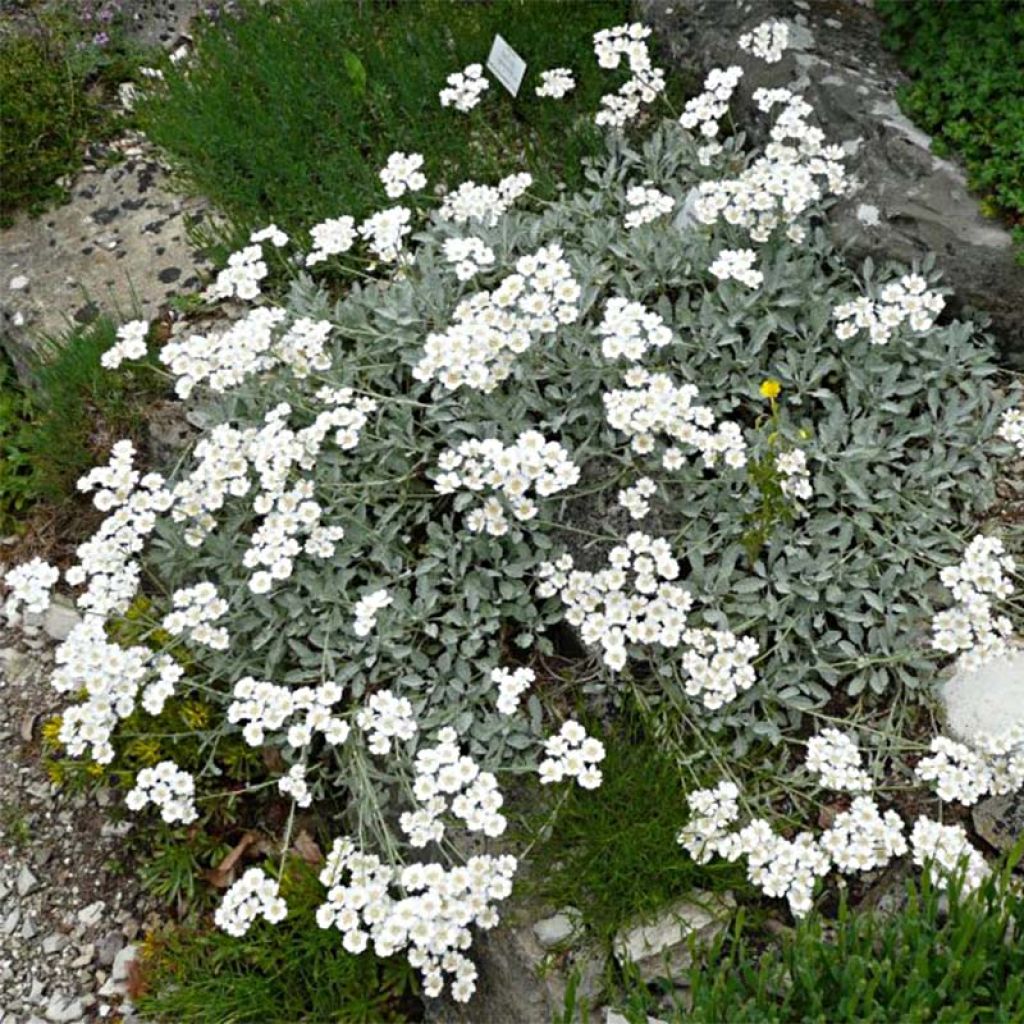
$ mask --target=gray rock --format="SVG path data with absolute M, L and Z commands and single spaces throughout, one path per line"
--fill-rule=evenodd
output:
M 580 915 L 578 910 L 573 907 L 567 907 L 547 918 L 537 921 L 533 926 L 533 932 L 542 949 L 549 950 L 565 944 L 572 938 L 579 926 Z
M 630 1024 L 629 1019 L 625 1016 L 617 1011 L 610 1008 L 606 1008 L 605 1015 L 605 1024 Z M 666 1024 L 662 1019 L 646 1015 L 646 1024 Z
M 78 912 L 77 917 L 79 922 L 86 927 L 91 927 L 97 924 L 103 917 L 106 906 L 104 900 L 97 900 Z
M 979 802 L 972 810 L 972 819 L 975 829 L 982 838 L 997 850 L 1005 852 L 1013 848 L 1024 834 L 1024 793 L 1015 793 L 991 797 Z
M 17 891 L 19 896 L 23 897 L 27 896 L 39 888 L 39 881 L 26 864 L 23 864 L 18 874 L 16 884 Z
M 65 640 L 76 626 L 82 622 L 82 617 L 73 605 L 61 597 L 55 596 L 44 614 L 43 628 L 47 635 L 53 639 L 59 641 Z
M 125 947 L 118 952 L 113 962 L 111 974 L 111 980 L 118 984 L 122 984 L 128 980 L 132 964 L 138 959 L 138 947 L 132 944 Z
M 51 998 L 47 1006 L 45 1013 L 46 1020 L 58 1024 L 72 1024 L 82 1019 L 85 1012 L 84 1002 L 78 998 L 70 998 L 57 991 Z
M 111 931 L 97 944 L 96 961 L 103 967 L 111 967 L 114 963 L 117 956 L 123 949 L 126 941 L 120 931 Z
M 940 694 L 945 713 L 946 727 L 953 736 L 963 742 L 971 742 L 983 736 L 995 737 L 1004 733 L 1015 724 L 1024 724 L 1024 648 L 1012 656 L 994 660 L 973 671 L 955 670 L 942 687 Z
M 807 15 L 793 16 L 793 5 L 785 0 L 756 0 L 744 4 L 707 0 L 636 0 L 638 15 L 654 28 L 662 62 L 702 76 L 712 66 L 740 65 L 745 73 L 732 103 L 740 124 L 754 139 L 763 139 L 769 120 L 755 109 L 751 96 L 758 87 L 786 87 L 799 91 L 816 112 L 830 142 L 843 143 L 849 155 L 845 165 L 855 187 L 829 212 L 829 225 L 838 244 L 849 246 L 850 256 L 909 261 L 932 251 L 956 294 L 954 313 L 976 310 L 988 314 L 1007 361 L 1018 369 L 1024 366 L 1024 268 L 1016 263 L 1011 235 L 998 222 L 984 218 L 959 165 L 930 152 L 930 138 L 900 112 L 895 96 L 906 79 L 893 56 L 880 45 L 881 21 L 868 5 L 851 2 L 809 5 Z M 738 49 L 737 38 L 768 17 L 780 17 L 790 25 L 791 47 L 777 64 L 768 64 Z M 837 8 L 843 15 L 838 29 L 832 24 Z
M 670 977 L 685 970 L 692 964 L 691 939 L 699 945 L 708 945 L 725 928 L 736 905 L 731 891 L 720 894 L 696 892 L 667 908 L 654 921 L 638 923 L 619 932 L 613 942 L 613 952 L 620 965 L 632 962 L 645 982 L 657 977 Z

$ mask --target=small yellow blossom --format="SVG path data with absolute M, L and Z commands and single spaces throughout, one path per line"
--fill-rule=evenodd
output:
M 759 389 L 761 397 L 773 401 L 778 397 L 781 391 L 780 381 L 770 378 L 762 382 Z

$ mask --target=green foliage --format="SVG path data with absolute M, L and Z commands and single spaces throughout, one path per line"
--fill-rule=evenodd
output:
M 599 94 L 619 83 L 614 74 L 598 69 L 592 51 L 592 32 L 625 21 L 629 5 L 621 0 L 531 3 L 520 0 L 494 2 L 324 3 L 301 0 L 289 3 L 247 4 L 237 19 L 224 18 L 199 34 L 194 62 L 166 70 L 166 87 L 140 108 L 146 132 L 175 158 L 193 185 L 246 228 L 272 221 L 294 232 L 343 213 L 360 218 L 384 204 L 384 190 L 376 175 L 392 151 L 422 152 L 431 187 L 442 181 L 452 187 L 467 178 L 490 180 L 517 170 L 531 170 L 544 192 L 553 193 L 558 182 L 579 185 L 581 158 L 601 150 L 600 136 L 592 121 Z M 468 115 L 442 108 L 437 97 L 447 75 L 473 62 L 483 63 L 497 31 L 526 59 L 528 69 L 516 100 L 494 80 L 478 107 Z M 576 69 L 578 88 L 561 102 L 534 96 L 541 70 L 566 65 Z
M 39 501 L 61 502 L 74 493 L 76 480 L 96 463 L 105 459 L 113 442 L 127 436 L 140 445 L 144 442 L 144 404 L 160 392 L 162 385 L 150 364 L 140 361 L 114 374 L 101 367 L 100 356 L 115 342 L 116 324 L 108 318 L 100 318 L 88 326 L 75 328 L 64 337 L 41 340 L 31 370 L 33 379 L 28 387 L 21 387 L 10 370 L 0 365 L 0 438 L 5 459 L 0 469 L 0 523 L 15 527 L 31 505 Z
M 1024 1019 L 1024 945 L 1019 941 L 1024 924 L 1024 905 L 1005 874 L 996 873 L 974 895 L 965 893 L 954 883 L 946 897 L 924 876 L 909 883 L 906 906 L 892 916 L 856 911 L 843 896 L 834 921 L 815 914 L 766 950 L 756 937 L 744 933 L 742 920 L 695 963 L 687 980 L 693 1005 L 670 1019 L 678 1022 L 756 1024 L 827 1021 L 831 1024 L 861 1024 L 865 1022 L 1009 1022 Z
M 367 952 L 355 957 L 343 951 L 337 931 L 317 928 L 311 919 L 324 890 L 308 867 L 291 865 L 282 883 L 282 893 L 289 905 L 289 918 L 274 927 L 259 921 L 242 940 L 207 927 L 172 926 L 147 938 L 144 949 L 142 986 L 145 994 L 135 1002 L 147 1020 L 181 1024 L 381 1024 L 420 1018 L 412 970 L 401 956 L 382 960 Z
M 901 93 L 901 101 L 910 116 L 936 137 L 933 147 L 940 156 L 955 151 L 966 162 L 971 186 L 985 197 L 988 204 L 1014 224 L 1024 258 L 1024 4 L 1019 0 L 974 0 L 965 3 L 948 0 L 878 0 L 877 9 L 887 20 L 886 40 L 897 52 L 914 81 Z
M 47 204 L 67 196 L 58 179 L 79 169 L 86 142 L 104 139 L 116 131 L 120 118 L 115 109 L 117 84 L 134 77 L 140 54 L 113 25 L 109 28 L 110 41 L 103 47 L 91 42 L 92 33 L 77 21 L 75 5 L 56 3 L 42 13 L 26 13 L 20 22 L 12 21 L 0 35 L 0 187 L 0 225 L 10 224 L 15 211 L 24 207 L 35 213 Z
M 544 827 L 531 859 L 538 866 L 525 882 L 526 892 L 551 907 L 576 906 L 589 935 L 606 947 L 622 925 L 656 913 L 694 890 L 747 890 L 743 867 L 720 860 L 701 867 L 679 849 L 675 839 L 687 816 L 686 792 L 680 767 L 657 740 L 649 736 L 638 720 L 626 721 L 605 741 L 607 756 L 601 765 L 604 781 L 599 789 L 591 792 L 572 785 L 559 805 L 560 794 L 550 796 L 549 803 L 558 804 L 551 828 Z M 540 805 L 535 812 L 539 818 L 550 808 Z

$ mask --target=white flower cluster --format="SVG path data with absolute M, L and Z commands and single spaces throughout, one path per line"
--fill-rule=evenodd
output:
M 358 228 L 359 236 L 366 240 L 371 251 L 384 262 L 394 262 L 400 259 L 404 245 L 404 239 L 411 231 L 411 210 L 397 205 L 378 212 L 370 216 Z
M 467 66 L 460 72 L 455 72 L 446 77 L 447 87 L 439 92 L 439 97 L 442 107 L 454 106 L 459 112 L 468 112 L 478 104 L 481 96 L 489 87 L 489 82 L 483 74 L 483 68 L 478 62 Z
M 78 481 L 77 488 L 84 493 L 96 490 L 92 503 L 101 511 L 110 512 L 92 537 L 76 549 L 78 562 L 66 571 L 65 578 L 72 586 L 87 585 L 76 601 L 81 609 L 100 615 L 122 612 L 128 608 L 138 588 L 140 568 L 135 558 L 143 548 L 147 537 L 155 528 L 157 515 L 170 507 L 173 495 L 164 488 L 164 478 L 153 472 L 142 477 L 133 467 L 135 451 L 131 442 L 124 440 L 113 445 L 109 465 L 94 468 Z
M 646 40 L 652 30 L 639 22 L 596 32 L 594 36 L 594 50 L 599 66 L 605 69 L 617 69 L 625 56 L 631 75 L 616 93 L 603 95 L 600 101 L 601 109 L 596 116 L 596 124 L 621 127 L 638 115 L 642 104 L 651 103 L 665 88 L 664 71 L 652 66 Z
M 219 596 L 215 585 L 207 580 L 191 587 L 178 590 L 172 596 L 174 610 L 163 617 L 162 626 L 174 636 L 185 636 L 193 642 L 217 650 L 226 650 L 229 645 L 229 637 L 225 627 L 215 627 L 210 624 L 225 615 L 229 607 L 228 602 Z
M 583 643 L 600 645 L 605 665 L 617 671 L 626 666 L 628 642 L 673 648 L 681 642 L 686 626 L 686 615 L 694 602 L 690 593 L 673 581 L 679 577 L 679 564 L 672 555 L 667 541 L 636 531 L 629 534 L 625 544 L 612 548 L 608 557 L 609 567 L 596 572 L 573 571 L 573 558 L 566 553 L 554 563 L 542 563 L 538 570 L 539 579 L 538 594 L 542 597 L 558 595 L 567 609 L 565 620 L 579 629 Z
M 180 398 L 187 399 L 198 385 L 204 384 L 215 392 L 226 392 L 236 387 L 250 374 L 265 372 L 284 360 L 283 354 L 274 352 L 275 344 L 274 329 L 280 326 L 287 317 L 286 310 L 274 307 L 259 307 L 252 310 L 225 330 L 170 340 L 160 349 L 159 358 L 176 378 L 175 391 Z
M 108 641 L 101 617 L 89 614 L 55 651 L 56 667 L 50 682 L 58 692 L 76 695 L 85 690 L 85 702 L 67 707 L 62 715 L 58 738 L 72 757 L 82 756 L 90 746 L 91 755 L 98 764 L 110 764 L 115 754 L 109 739 L 117 721 L 132 714 L 139 688 L 147 676 L 151 651 L 141 646 L 125 647 Z
M 708 140 L 715 140 L 720 130 L 719 120 L 728 112 L 728 104 L 743 74 L 742 69 L 737 66 L 726 68 L 713 68 L 704 80 L 704 92 L 688 100 L 678 123 L 684 128 L 691 131 L 696 129 L 702 137 Z M 700 162 L 706 164 L 708 158 L 721 151 L 721 145 L 716 142 L 708 142 Z
M 125 359 L 144 359 L 147 353 L 146 341 L 149 330 L 149 322 L 144 320 L 134 320 L 125 323 L 118 328 L 116 334 L 117 340 L 113 346 L 102 354 L 100 360 L 102 366 L 107 369 L 117 369 Z
M 217 926 L 234 937 L 243 937 L 259 916 L 271 923 L 278 923 L 287 917 L 287 905 L 280 896 L 278 883 L 266 875 L 262 869 L 254 867 L 248 869 L 227 891 L 221 904 L 215 912 L 214 919 Z
M 338 928 L 346 952 L 360 954 L 372 940 L 376 955 L 387 958 L 408 947 L 407 962 L 421 972 L 424 994 L 434 999 L 443 991 L 446 975 L 454 978 L 450 993 L 456 1001 L 467 1002 L 476 988 L 477 969 L 464 953 L 473 942 L 469 927 L 494 928 L 499 919 L 493 904 L 510 896 L 516 864 L 515 857 L 472 856 L 465 865 L 446 870 L 438 863 L 416 863 L 397 870 L 384 864 L 376 856 L 359 851 L 351 839 L 336 838 L 319 878 L 328 891 L 326 901 L 318 908 L 316 919 L 320 928 Z M 399 885 L 406 896 L 392 896 L 391 886 Z
M 625 216 L 624 221 L 626 228 L 632 229 L 651 222 L 661 216 L 671 212 L 676 204 L 674 198 L 648 185 L 634 186 L 628 189 L 625 196 L 627 205 L 632 208 Z
M 446 260 L 455 265 L 456 278 L 461 281 L 468 281 L 481 270 L 494 264 L 495 256 L 494 251 L 479 238 L 471 236 L 451 238 L 446 240 L 443 247 Z
M 871 870 L 885 866 L 892 858 L 905 855 L 908 849 L 904 833 L 904 822 L 894 810 L 887 810 L 883 816 L 872 797 L 859 796 L 853 800 L 850 809 L 837 814 L 831 826 L 822 835 L 819 841 L 822 848 L 839 870 L 845 874 Z
M 471 181 L 464 182 L 455 190 L 446 196 L 439 211 L 441 219 L 459 224 L 474 221 L 488 227 L 493 227 L 511 206 L 534 183 L 530 173 L 522 172 L 502 178 L 496 187 L 475 184 Z
M 532 344 L 534 335 L 552 334 L 559 326 L 575 322 L 578 316 L 578 301 L 581 290 L 574 278 L 560 246 L 553 244 L 516 260 L 516 273 L 506 276 L 494 291 L 482 291 L 460 302 L 453 313 L 453 323 L 442 333 L 430 333 L 426 339 L 423 356 L 413 371 L 413 376 L 424 383 L 437 378 L 450 391 L 464 385 L 488 393 L 510 375 L 515 355 L 526 351 Z
M 975 668 L 994 658 L 1005 655 L 1009 649 L 1013 627 L 1009 617 L 995 614 L 992 602 L 1008 598 L 1015 589 L 1007 574 L 1016 570 L 1014 557 L 1006 553 L 1002 542 L 997 538 L 980 535 L 971 541 L 960 564 L 941 570 L 940 578 L 944 586 L 951 591 L 957 603 L 954 607 L 937 613 L 932 619 L 933 647 L 944 652 L 960 655 L 962 664 L 969 669 Z
M 370 634 L 376 626 L 376 619 L 379 612 L 383 609 L 393 604 L 393 598 L 386 589 L 382 588 L 365 595 L 357 601 L 354 610 L 354 624 L 353 629 L 357 636 L 364 637 Z
M 657 486 L 654 480 L 648 477 L 641 477 L 632 486 L 619 491 L 617 499 L 619 505 L 627 510 L 631 517 L 636 520 L 645 518 L 650 510 L 650 498 L 657 492 Z
M 536 87 L 535 92 L 538 97 L 561 99 L 576 87 L 572 69 L 564 67 L 548 69 L 541 73 L 541 84 Z
M 717 256 L 708 269 L 721 280 L 733 279 L 751 288 L 758 288 L 763 282 L 763 272 L 754 266 L 757 258 L 757 253 L 750 249 L 741 249 L 735 250 L 723 249 Z
M 371 752 L 378 755 L 385 755 L 391 752 L 393 740 L 409 740 L 417 733 L 417 726 L 412 706 L 408 698 L 396 697 L 391 691 L 384 690 L 371 693 L 366 704 L 357 712 L 356 723 L 369 737 L 368 747 Z
M 259 747 L 265 743 L 267 734 L 287 727 L 286 738 L 291 747 L 299 749 L 310 744 L 317 733 L 322 734 L 326 742 L 332 746 L 344 743 L 351 731 L 348 723 L 334 714 L 335 706 L 342 700 L 343 690 L 337 683 L 327 681 L 315 687 L 288 688 L 247 676 L 237 681 L 233 689 L 233 700 L 226 712 L 227 721 L 232 724 L 243 724 L 242 735 L 248 746 Z
M 418 153 L 407 154 L 400 152 L 393 152 L 388 158 L 387 164 L 379 173 L 379 177 L 389 198 L 399 198 L 407 192 L 419 191 L 426 186 L 427 180 L 421 169 L 424 163 L 424 157 Z
M 933 326 L 936 317 L 944 307 L 944 299 L 939 293 L 927 290 L 927 281 L 918 274 L 908 274 L 882 288 L 878 302 L 864 296 L 833 308 L 833 315 L 839 322 L 835 332 L 837 338 L 844 340 L 854 337 L 863 329 L 867 329 L 871 343 L 879 345 L 886 344 L 901 325 L 906 321 L 914 331 L 925 332 Z
M 956 801 L 970 806 L 986 795 L 1001 795 L 1017 791 L 1024 786 L 1024 726 L 1017 722 L 998 737 L 981 736 L 974 738 L 973 747 L 941 736 L 934 738 L 929 746 L 933 756 L 922 759 L 915 768 L 916 776 L 926 782 L 933 782 L 940 799 L 947 802 Z
M 207 288 L 204 296 L 208 301 L 235 298 L 246 300 L 256 299 L 261 293 L 260 282 L 268 275 L 268 269 L 264 259 L 262 245 L 257 243 L 247 246 L 229 257 L 227 266 L 218 275 L 214 283 Z
M 842 146 L 824 146 L 824 133 L 806 122 L 813 109 L 799 97 L 792 96 L 770 130 L 771 140 L 763 154 L 751 163 L 738 177 L 700 183 L 693 207 L 696 218 L 706 224 L 714 224 L 721 218 L 730 224 L 743 227 L 754 241 L 765 243 L 777 227 L 786 226 L 788 237 L 795 243 L 801 243 L 806 235 L 805 227 L 795 221 L 828 194 L 841 194 L 846 188 Z
M 413 793 L 421 808 L 415 811 L 403 813 L 400 818 L 400 826 L 414 848 L 422 848 L 443 838 L 445 827 L 440 817 L 449 810 L 464 823 L 468 832 L 480 832 L 493 839 L 503 834 L 508 820 L 498 811 L 504 802 L 495 777 L 491 772 L 483 772 L 471 757 L 461 754 L 455 729 L 444 728 L 438 734 L 438 746 L 420 749 L 416 754 Z
M 168 699 L 174 695 L 176 685 L 185 675 L 184 667 L 167 654 L 160 654 L 152 661 L 157 677 L 146 685 L 142 693 L 141 703 L 145 711 L 151 715 L 156 716 L 161 714 Z
M 882 816 L 871 797 L 856 797 L 850 810 L 837 815 L 834 824 L 818 839 L 806 831 L 789 840 L 776 834 L 765 819 L 755 818 L 742 828 L 733 828 L 740 815 L 738 804 L 739 791 L 733 782 L 723 782 L 713 789 L 691 792 L 687 799 L 691 809 L 691 820 L 678 834 L 678 841 L 699 864 L 708 863 L 715 854 L 733 862 L 745 856 L 749 880 L 771 898 L 787 898 L 794 916 L 802 917 L 812 909 L 815 881 L 829 872 L 834 864 L 843 872 L 862 871 L 883 866 L 893 857 L 907 852 L 902 820 L 892 810 Z
M 978 888 L 989 874 L 990 870 L 981 853 L 970 843 L 963 827 L 958 825 L 944 825 L 921 815 L 915 822 L 911 833 L 910 842 L 913 853 L 913 861 L 917 866 L 928 869 L 934 883 L 941 891 L 948 887 L 950 873 L 964 872 L 963 884 L 965 891 L 972 891 Z
M 691 812 L 689 821 L 678 834 L 677 841 L 698 864 L 707 864 L 717 853 L 717 842 L 739 818 L 740 814 L 738 803 L 739 789 L 732 781 L 724 780 L 713 788 L 693 791 L 688 794 L 687 801 Z
M 738 638 L 729 630 L 689 629 L 683 633 L 682 640 L 689 648 L 682 657 L 682 667 L 686 676 L 684 688 L 688 695 L 700 698 L 706 709 L 716 710 L 733 701 L 740 693 L 750 689 L 756 681 L 756 675 L 752 662 L 760 652 L 759 644 L 751 637 Z
M 306 767 L 302 764 L 294 764 L 287 773 L 278 779 L 278 790 L 284 795 L 291 796 L 297 807 L 306 808 L 312 804 L 312 794 L 306 780 Z
M 265 228 L 253 231 L 250 236 L 250 242 L 257 243 L 268 241 L 277 248 L 281 248 L 288 244 L 290 238 L 285 232 L 278 228 L 276 224 L 272 223 Z
M 770 64 L 779 62 L 789 42 L 789 28 L 785 22 L 773 18 L 756 26 L 751 32 L 741 35 L 738 41 L 739 47 Z
M 342 216 L 337 218 L 330 218 L 314 226 L 311 230 L 313 248 L 305 257 L 306 266 L 312 266 L 326 261 L 329 257 L 347 252 L 353 247 L 356 238 L 355 221 L 351 216 Z
M 602 320 L 596 327 L 596 333 L 602 337 L 602 354 L 605 358 L 614 359 L 623 356 L 633 362 L 640 360 L 651 350 L 662 348 L 673 340 L 671 331 L 660 315 L 645 309 L 640 303 L 613 296 L 605 304 Z
M 521 697 L 536 680 L 535 672 L 527 667 L 521 667 L 514 670 L 498 667 L 491 671 L 491 681 L 497 684 L 499 688 L 497 703 L 497 710 L 503 715 L 512 715 L 518 710 Z
M 4 612 L 12 622 L 17 620 L 22 610 L 29 613 L 39 614 L 45 612 L 51 602 L 51 590 L 59 578 L 61 571 L 38 557 L 35 557 L 29 561 L 16 566 L 7 571 L 3 580 L 10 589 L 10 593 L 4 605 Z
M 451 494 L 463 488 L 475 492 L 490 490 L 503 494 L 516 520 L 527 521 L 537 516 L 538 508 L 529 496 L 531 487 L 538 497 L 547 497 L 578 483 L 580 472 L 559 442 L 549 441 L 538 431 L 528 430 L 521 433 L 511 445 L 506 446 L 496 439 L 467 439 L 456 449 L 448 449 L 441 453 L 437 464 L 442 471 L 435 480 L 434 489 L 441 494 Z M 501 536 L 507 533 L 509 526 L 504 506 L 497 497 L 491 497 L 481 507 L 471 510 L 466 519 L 467 528 L 474 533 L 485 532 L 493 536 Z
M 813 497 L 813 490 L 807 465 L 805 452 L 801 449 L 792 449 L 785 452 L 778 453 L 775 457 L 775 468 L 779 475 L 779 484 L 783 493 L 788 496 L 800 500 L 808 500 Z
M 872 787 L 871 777 L 863 770 L 861 755 L 857 746 L 849 736 L 833 728 L 826 728 L 808 740 L 805 765 L 810 772 L 821 777 L 822 783 L 826 788 L 853 793 L 870 791 Z
M 138 811 L 150 803 L 160 809 L 162 819 L 169 824 L 177 822 L 188 824 L 196 820 L 198 815 L 194 803 L 195 784 L 191 774 L 178 768 L 174 761 L 165 760 L 152 767 L 143 768 L 137 775 L 134 788 L 126 795 L 125 804 L 131 811 Z
M 556 783 L 573 777 L 582 788 L 592 790 L 600 787 L 603 780 L 602 772 L 597 766 L 606 756 L 605 746 L 594 737 L 588 737 L 585 728 L 573 719 L 563 723 L 559 733 L 548 738 L 544 745 L 545 757 L 541 762 L 538 770 L 540 782 L 544 784 Z
M 631 437 L 631 447 L 637 454 L 650 454 L 656 447 L 655 434 L 666 434 L 671 440 L 698 449 L 706 467 L 713 468 L 721 457 L 727 467 L 737 469 L 747 465 L 747 447 L 738 424 L 724 420 L 715 428 L 714 415 L 709 407 L 692 404 L 699 394 L 697 386 L 686 384 L 677 387 L 667 373 L 652 374 L 640 367 L 633 367 L 625 375 L 626 389 L 608 391 L 603 397 L 608 424 Z M 685 462 L 685 455 L 676 446 L 668 446 L 662 454 L 662 463 L 665 469 L 672 471 L 680 468 Z
M 1016 446 L 1020 455 L 1024 457 L 1024 410 L 1018 409 L 1010 409 L 1005 412 L 1001 418 L 997 432 L 999 437 Z

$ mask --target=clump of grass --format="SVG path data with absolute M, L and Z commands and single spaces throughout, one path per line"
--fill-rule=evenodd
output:
M 977 894 L 966 894 L 958 880 L 944 895 L 924 875 L 909 882 L 906 906 L 892 917 L 858 911 L 843 896 L 834 921 L 814 913 L 777 944 L 764 949 L 763 937 L 745 934 L 742 919 L 695 963 L 687 982 L 692 1003 L 670 1019 L 705 1024 L 724 1021 L 737 1022 L 911 1022 L 1012 1021 L 1024 1019 L 1024 948 L 1020 941 L 1024 907 L 1004 870 L 988 879 Z M 630 1008 L 630 1019 L 643 1019 L 641 1005 Z
M 653 914 L 693 891 L 748 890 L 742 867 L 721 860 L 708 865 L 698 865 L 677 846 L 676 837 L 687 817 L 686 791 L 680 769 L 663 746 L 650 737 L 637 719 L 621 723 L 617 733 L 604 739 L 608 755 L 601 766 L 604 780 L 599 790 L 587 791 L 575 786 L 568 787 L 549 834 L 538 842 L 532 858 L 537 867 L 525 885 L 529 894 L 554 907 L 572 905 L 581 912 L 583 923 L 598 942 L 608 946 L 622 926 Z
M 94 41 L 95 33 L 79 20 L 80 4 L 55 4 L 29 8 L 17 22 L 14 18 L 0 33 L 0 164 L 0 227 L 10 224 L 16 211 L 24 208 L 34 213 L 67 195 L 59 179 L 76 171 L 81 165 L 86 143 L 110 137 L 120 123 L 116 91 L 118 83 L 134 78 L 141 54 L 113 23 L 102 45 Z
M 146 938 L 137 1007 L 145 1019 L 176 1024 L 235 1024 L 242 1021 L 263 1024 L 295 1024 L 301 1022 L 352 1024 L 381 1024 L 421 1018 L 421 1008 L 416 997 L 414 973 L 402 956 L 381 960 L 369 951 L 356 957 L 343 951 L 337 931 L 317 928 L 311 920 L 324 891 L 309 867 L 293 862 L 282 881 L 282 894 L 290 905 L 287 920 L 274 926 L 259 922 L 240 940 L 208 927 L 171 926 Z
M 570 189 L 582 181 L 582 159 L 604 148 L 592 118 L 600 95 L 620 84 L 614 73 L 598 69 L 592 50 L 592 33 L 628 19 L 625 0 L 591 0 L 587 3 L 514 0 L 465 3 L 438 2 L 337 4 L 295 0 L 288 3 L 242 4 L 238 18 L 209 23 L 197 40 L 195 59 L 188 67 L 166 68 L 166 86 L 139 108 L 147 134 L 170 153 L 193 185 L 245 228 L 272 221 L 295 232 L 340 213 L 361 217 L 387 202 L 376 174 L 393 150 L 422 152 L 430 184 L 493 179 L 520 170 L 530 170 L 541 189 L 551 193 L 562 180 Z M 500 33 L 527 61 L 527 73 L 515 100 L 494 80 L 479 106 L 467 115 L 441 107 L 437 97 L 447 75 L 473 62 L 485 63 L 495 33 Z M 562 101 L 538 98 L 533 94 L 542 70 L 565 65 L 576 71 L 577 89 Z
M 116 340 L 116 323 L 108 318 L 100 318 L 88 325 L 72 329 L 65 337 L 42 339 L 30 366 L 31 381 L 21 385 L 9 365 L 0 363 L 0 448 L 5 456 L 0 471 L 0 528 L 7 530 L 23 527 L 32 508 L 41 503 L 63 508 L 74 494 L 77 479 L 107 457 L 114 441 L 129 437 L 140 449 L 146 443 L 145 408 L 165 387 L 152 362 L 143 361 L 126 366 L 114 375 L 102 366 L 99 358 Z

